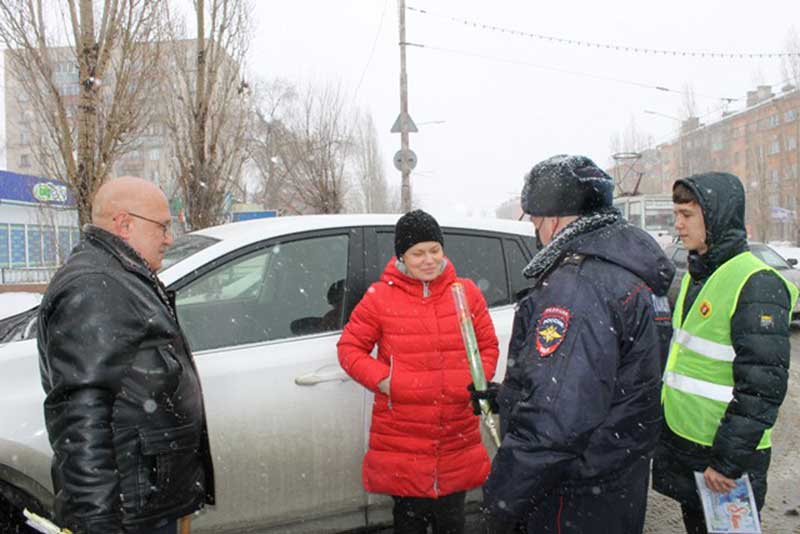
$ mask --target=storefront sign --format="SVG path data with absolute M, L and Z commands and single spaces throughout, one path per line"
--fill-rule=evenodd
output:
M 41 204 L 69 207 L 74 207 L 76 203 L 66 184 L 62 182 L 33 176 L 19 174 L 6 171 L 0 171 L 0 201 L 6 201 Z

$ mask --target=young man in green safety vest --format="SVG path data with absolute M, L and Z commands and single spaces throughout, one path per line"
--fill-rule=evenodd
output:
M 689 253 L 689 269 L 683 280 L 673 311 L 673 337 L 663 381 L 662 402 L 664 413 L 664 426 L 653 464 L 653 489 L 680 502 L 687 534 L 707 533 L 693 473 L 702 472 L 709 488 L 722 494 L 734 488 L 734 480 L 745 473 L 749 475 L 759 510 L 764 503 L 771 448 L 771 431 L 786 393 L 790 360 L 789 321 L 799 292 L 794 285 L 749 252 L 745 224 L 745 193 L 739 178 L 728 173 L 705 173 L 678 180 L 673 187 L 675 230 Z

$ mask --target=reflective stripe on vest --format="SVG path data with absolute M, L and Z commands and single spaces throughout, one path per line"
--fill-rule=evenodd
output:
M 732 346 L 719 343 L 692 335 L 687 331 L 683 329 L 676 329 L 673 335 L 673 342 L 678 343 L 684 346 L 690 350 L 716 360 L 731 362 L 734 360 L 736 354 Z
M 670 387 L 688 394 L 700 396 L 712 400 L 728 404 L 733 398 L 733 388 L 730 386 L 724 386 L 697 379 L 684 375 L 673 372 L 667 371 L 664 376 L 664 384 Z
M 684 319 L 683 308 L 690 283 L 690 274 L 684 276 L 673 314 L 674 331 L 662 391 L 662 398 L 666 422 L 674 433 L 695 443 L 711 446 L 719 426 L 733 397 L 733 363 L 735 356 L 730 331 L 730 321 L 736 309 L 741 291 L 748 279 L 756 272 L 768 270 L 780 276 L 789 291 L 792 310 L 797 298 L 798 289 L 748 251 L 725 262 L 706 281 Z M 763 433 L 758 449 L 771 447 L 771 428 Z

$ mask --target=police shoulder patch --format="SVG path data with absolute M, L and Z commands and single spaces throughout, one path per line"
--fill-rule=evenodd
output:
M 539 353 L 540 357 L 547 357 L 557 350 L 565 338 L 569 325 L 571 314 L 568 309 L 561 307 L 548 307 L 542 313 L 538 321 L 536 329 L 536 346 Z

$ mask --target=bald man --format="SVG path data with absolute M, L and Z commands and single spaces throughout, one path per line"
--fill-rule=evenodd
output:
M 209 448 L 205 414 L 199 378 L 189 348 L 177 322 L 173 301 L 155 274 L 172 239 L 168 201 L 158 186 L 137 177 L 124 177 L 107 181 L 98 191 L 93 201 L 92 222 L 84 228 L 84 238 L 50 283 L 39 310 L 38 345 L 42 383 L 46 396 L 44 407 L 47 430 L 54 454 L 52 465 L 56 523 L 78 534 L 122 533 L 175 534 L 177 520 L 214 502 L 213 468 Z

